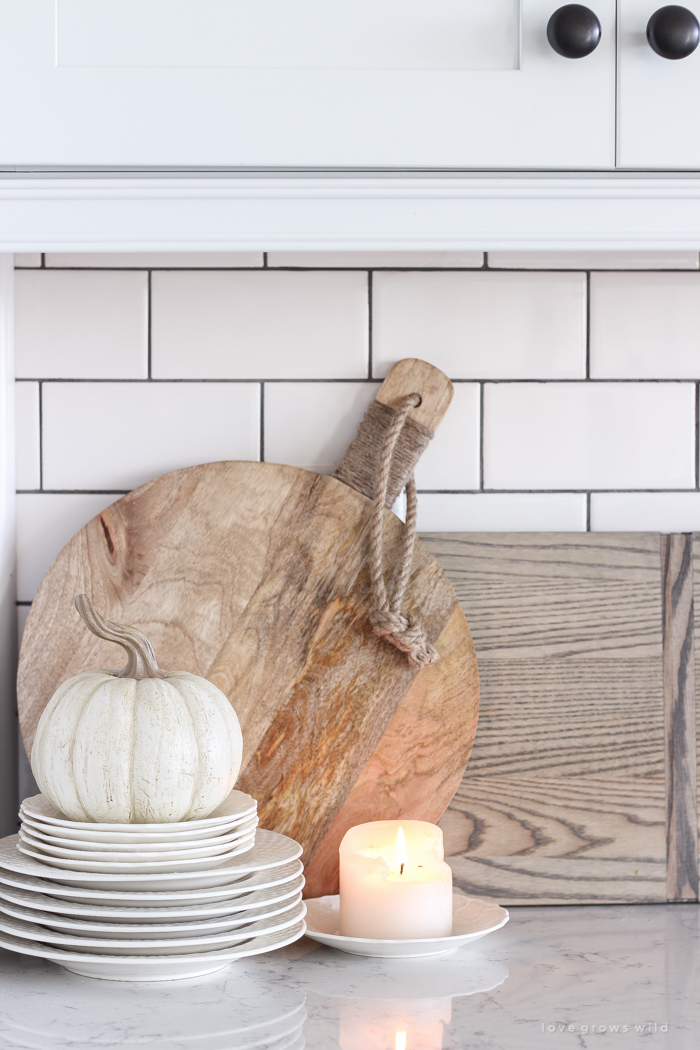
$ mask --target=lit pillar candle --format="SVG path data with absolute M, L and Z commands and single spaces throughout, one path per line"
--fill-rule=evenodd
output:
M 405 939 L 449 936 L 452 931 L 452 871 L 444 861 L 443 832 L 435 825 L 422 821 L 407 820 L 372 822 L 356 826 L 346 833 L 340 846 L 340 935 L 379 939 Z

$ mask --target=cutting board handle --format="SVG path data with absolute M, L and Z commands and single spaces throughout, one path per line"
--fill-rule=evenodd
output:
M 406 395 L 419 394 L 422 401 L 409 412 L 404 428 L 397 442 L 385 503 L 390 507 L 412 474 L 420 456 L 445 414 L 453 397 L 453 386 L 449 378 L 437 368 L 422 360 L 409 358 L 400 361 L 392 367 L 367 412 L 335 473 L 336 477 L 368 498 L 373 499 L 384 434 L 395 414 L 395 407 Z

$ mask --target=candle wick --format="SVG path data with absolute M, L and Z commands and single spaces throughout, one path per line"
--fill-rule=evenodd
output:
M 401 863 L 400 868 L 400 875 L 403 875 L 404 871 L 405 864 L 403 863 Z

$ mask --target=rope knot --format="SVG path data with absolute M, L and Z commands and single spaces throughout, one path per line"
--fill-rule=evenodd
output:
M 429 643 L 424 627 L 413 618 L 402 613 L 401 608 L 411 570 L 417 513 L 417 501 L 415 479 L 411 475 L 406 482 L 407 504 L 406 521 L 403 530 L 400 564 L 391 600 L 388 595 L 383 573 L 383 526 L 389 476 L 396 446 L 411 409 L 422 402 L 419 394 L 408 394 L 396 407 L 394 416 L 384 436 L 374 494 L 374 502 L 370 535 L 370 572 L 374 601 L 370 616 L 374 633 L 405 653 L 411 666 L 420 668 L 432 665 L 439 657 L 437 650 Z
M 375 606 L 370 615 L 371 622 L 376 635 L 388 641 L 401 651 L 406 653 L 410 665 L 419 668 L 430 666 L 440 658 L 437 650 L 429 643 L 423 626 L 412 617 L 407 617 L 400 613 L 394 613 Z

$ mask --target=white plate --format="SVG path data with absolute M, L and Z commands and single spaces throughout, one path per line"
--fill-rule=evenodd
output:
M 37 916 L 48 912 L 53 919 L 60 918 L 115 924 L 144 924 L 179 923 L 249 915 L 252 919 L 274 914 L 274 909 L 286 907 L 301 893 L 305 881 L 302 874 L 282 885 L 256 891 L 225 901 L 200 904 L 184 904 L 174 907 L 117 907 L 66 901 L 47 896 L 41 892 L 8 886 L 0 882 L 0 909 L 8 911 L 8 905 L 30 910 Z M 42 923 L 38 917 L 33 920 Z
M 133 843 L 115 842 L 113 849 L 107 842 L 86 842 L 81 839 L 61 839 L 38 832 L 23 821 L 20 830 L 20 837 L 41 848 L 42 852 L 55 857 L 74 857 L 78 860 L 132 861 L 137 860 L 176 860 L 181 857 L 186 860 L 194 860 L 200 857 L 213 857 L 221 853 L 226 853 L 228 848 L 241 840 L 249 838 L 257 826 L 257 817 L 253 817 L 228 835 L 221 835 L 216 839 L 200 839 L 195 842 L 155 842 Z
M 182 839 L 175 839 L 165 842 L 152 842 L 143 836 L 135 836 L 128 842 L 93 840 L 53 835 L 53 826 L 45 825 L 43 831 L 37 823 L 26 820 L 22 821 L 22 831 L 38 841 L 50 846 L 85 852 L 94 852 L 99 851 L 125 854 L 125 860 L 130 854 L 142 852 L 157 853 L 185 852 L 218 847 L 224 848 L 257 826 L 258 820 L 257 816 L 247 818 L 232 829 L 222 833 L 192 840 Z
M 21 806 L 19 815 L 22 822 L 36 831 L 62 839 L 78 840 L 90 843 L 103 843 L 111 849 L 117 843 L 128 844 L 143 848 L 147 845 L 158 843 L 178 845 L 195 844 L 200 841 L 211 841 L 217 837 L 235 831 L 243 824 L 257 816 L 255 812 L 232 818 L 223 824 L 201 829 L 190 829 L 187 821 L 170 825 L 172 832 L 131 832 L 131 825 L 120 825 L 120 832 L 93 830 L 96 825 L 74 822 L 70 828 L 48 823 L 29 817 Z M 150 825 L 134 825 L 140 828 L 148 828 Z
M 105 956 L 89 953 L 70 952 L 0 932 L 0 947 L 23 954 L 51 960 L 82 976 L 119 981 L 160 981 L 199 977 L 222 969 L 232 961 L 274 950 L 297 941 L 305 934 L 306 923 L 302 921 L 285 931 L 255 938 L 237 950 L 229 949 L 187 955 L 163 957 Z
M 248 874 L 288 864 L 300 857 L 303 848 L 292 839 L 275 832 L 258 829 L 254 847 L 239 857 L 233 857 L 221 864 L 202 871 L 174 872 L 162 874 L 104 873 L 73 870 L 47 866 L 48 858 L 37 860 L 17 851 L 17 836 L 8 836 L 0 840 L 0 868 L 49 879 L 55 882 L 95 889 L 142 891 L 189 890 L 218 887 L 234 882 Z
M 508 911 L 498 905 L 455 894 L 453 898 L 453 934 L 448 937 L 412 939 L 371 939 L 341 936 L 339 932 L 339 895 L 333 895 L 307 900 L 307 937 L 350 954 L 386 958 L 403 958 L 438 955 L 453 951 L 504 926 L 510 917 Z
M 165 908 L 198 909 L 204 906 L 228 907 L 231 902 L 241 906 L 255 898 L 256 893 L 272 891 L 286 891 L 299 879 L 303 879 L 303 864 L 298 859 L 279 866 L 243 874 L 236 880 L 219 887 L 187 888 L 169 888 L 162 890 L 132 891 L 128 889 L 90 888 L 62 884 L 31 874 L 0 868 L 0 888 L 23 891 L 36 896 L 50 895 L 47 899 L 62 904 L 85 906 L 92 908 L 108 907 L 123 910 L 146 910 L 152 912 Z
M 156 922 L 114 922 L 101 915 L 98 919 L 87 919 L 62 915 L 9 902 L 0 898 L 0 912 L 12 918 L 41 925 L 55 931 L 77 934 L 81 936 L 115 939 L 160 939 L 231 931 L 250 924 L 280 916 L 295 909 L 301 901 L 301 891 L 288 899 L 250 912 L 237 912 L 211 917 L 175 921 L 169 918 Z
M 219 807 L 206 818 L 182 822 L 139 824 L 81 822 L 69 820 L 41 794 L 23 800 L 21 808 L 28 817 L 47 823 L 71 829 L 82 828 L 97 831 L 122 832 L 126 829 L 134 833 L 151 834 L 155 832 L 171 834 L 184 827 L 188 830 L 200 830 L 205 829 L 210 832 L 212 828 L 225 823 L 232 818 L 254 813 L 257 809 L 257 801 L 250 796 L 234 789 Z
M 291 911 L 285 914 L 251 923 L 243 929 L 219 933 L 159 939 L 133 939 L 90 937 L 72 933 L 55 932 L 41 925 L 12 918 L 0 912 L 0 931 L 23 939 L 56 945 L 67 950 L 107 955 L 158 956 L 196 954 L 234 947 L 254 938 L 288 929 L 304 919 L 306 908 L 303 902 L 299 902 Z
M 245 838 L 240 840 L 222 854 L 195 859 L 140 861 L 95 861 L 84 859 L 82 854 L 75 859 L 46 854 L 42 846 L 20 834 L 17 847 L 20 852 L 55 869 L 60 869 L 73 872 L 98 873 L 112 875 L 135 875 L 160 874 L 178 872 L 195 872 L 209 869 L 222 865 L 232 858 L 250 851 L 255 844 L 255 835 L 253 831 Z

